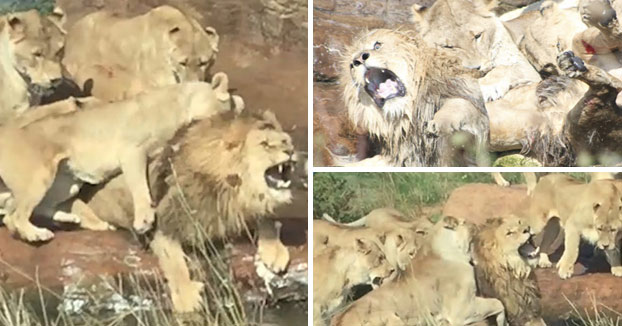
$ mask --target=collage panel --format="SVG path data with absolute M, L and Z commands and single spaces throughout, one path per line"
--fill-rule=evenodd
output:
M 349 172 L 323 172 L 313 174 L 313 326 L 456 325 L 616 325 L 622 306 L 618 289 L 621 284 L 620 237 L 622 202 L 622 174 L 606 172 L 537 173 L 441 172 L 357 173 Z
M 183 326 L 307 325 L 308 307 L 307 183 L 308 111 L 308 0 L 93 0 L 1 0 L 0 5 L 0 235 L 0 326 Z
M 619 2 L 606 0 L 513 1 L 509 0 L 432 0 L 400 1 L 369 0 L 365 1 L 315 1 L 313 9 L 313 53 L 314 167 L 435 167 L 454 166 L 535 167 L 616 166 L 622 162 L 619 104 L 620 77 L 620 29 L 617 15 Z

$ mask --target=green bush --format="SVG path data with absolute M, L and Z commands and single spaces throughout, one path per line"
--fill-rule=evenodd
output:
M 422 173 L 315 173 L 313 193 L 314 218 L 320 218 L 324 212 L 342 222 L 347 222 L 358 219 L 378 207 L 393 207 L 408 215 L 417 211 L 422 207 L 442 204 L 448 197 L 452 190 L 463 185 L 473 183 L 493 183 L 491 173 L 437 173 L 426 172 Z M 522 173 L 503 173 L 504 178 L 512 184 L 518 184 L 525 183 Z M 587 180 L 588 175 L 584 173 L 571 173 L 571 175 L 581 180 Z
M 52 11 L 55 4 L 55 0 L 0 0 L 0 14 L 4 14 L 13 12 L 28 11 L 26 10 L 36 9 L 43 14 L 48 14 Z

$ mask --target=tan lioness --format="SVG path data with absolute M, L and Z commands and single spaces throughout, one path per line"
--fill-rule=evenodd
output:
M 90 91 L 93 96 L 106 100 L 117 100 L 127 98 L 149 89 L 171 84 L 205 80 L 208 71 L 215 61 L 218 50 L 219 36 L 212 27 L 202 27 L 195 19 L 176 8 L 167 5 L 154 8 L 142 15 L 126 18 L 107 11 L 100 11 L 87 15 L 75 23 L 68 31 L 62 63 L 68 75 L 85 91 Z
M 616 186 L 613 180 L 594 180 L 587 184 L 582 183 L 569 176 L 561 174 L 553 174 L 542 177 L 529 198 L 529 205 L 523 213 L 534 234 L 540 233 L 551 217 L 558 217 L 561 225 L 565 232 L 564 247 L 564 252 L 557 265 L 559 276 L 563 279 L 571 277 L 574 265 L 578 257 L 580 239 L 582 238 L 604 250 L 614 249 L 616 236 L 622 225 L 620 218 L 620 213 L 622 209 L 622 194 Z
M 405 273 L 395 280 L 367 294 L 353 303 L 343 312 L 332 319 L 331 326 L 385 326 L 424 325 L 428 324 L 439 325 L 465 325 L 486 320 L 494 315 L 498 326 L 506 326 L 506 322 L 503 304 L 498 299 L 476 297 L 477 292 L 473 266 L 471 264 L 471 248 L 473 232 L 471 225 L 452 217 L 445 217 L 434 226 L 422 251 L 413 259 Z
M 154 210 L 146 176 L 147 160 L 149 155 L 162 146 L 175 135 L 176 131 L 191 122 L 242 107 L 242 98 L 228 94 L 228 80 L 224 73 L 215 74 L 212 84 L 201 82 L 171 85 L 139 95 L 130 99 L 36 121 L 21 128 L 17 126 L 7 126 L 0 129 L 0 176 L 14 197 L 14 206 L 3 221 L 12 232 L 16 232 L 27 241 L 44 241 L 53 238 L 53 233 L 46 229 L 35 227 L 29 220 L 34 208 L 43 200 L 46 193 L 54 184 L 57 171 L 72 178 L 73 182 L 59 182 L 68 198 L 75 196 L 82 182 L 98 184 L 122 171 L 131 192 L 134 206 L 134 228 L 139 232 L 147 232 L 154 220 Z M 55 220 L 76 222 L 80 219 L 74 215 L 58 211 L 52 216 Z
M 377 278 L 384 279 L 389 278 L 394 271 L 392 266 L 387 261 L 380 247 L 371 240 L 355 239 L 350 247 L 355 247 L 356 249 L 337 247 L 329 247 L 314 256 L 313 276 L 314 280 L 313 293 L 314 325 L 324 325 L 322 315 L 339 306 L 345 297 L 344 293 L 351 287 L 355 285 L 369 283 Z

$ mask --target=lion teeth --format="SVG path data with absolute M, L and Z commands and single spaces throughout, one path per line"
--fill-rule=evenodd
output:
M 282 173 L 283 171 L 283 165 L 278 165 L 278 169 L 279 173 Z
M 287 188 L 291 185 L 291 180 L 289 180 L 284 183 L 284 187 Z
M 369 84 L 370 83 L 368 78 L 365 78 L 365 82 Z

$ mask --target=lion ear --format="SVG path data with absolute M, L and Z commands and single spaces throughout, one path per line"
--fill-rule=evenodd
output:
M 282 126 L 281 125 L 277 119 L 275 115 L 272 111 L 267 110 L 263 112 L 263 119 L 274 124 L 277 129 L 278 130 L 282 130 Z
M 204 30 L 210 40 L 211 45 L 212 49 L 214 52 L 218 52 L 219 36 L 215 28 L 211 27 L 212 26 L 208 26 L 204 28 Z
M 230 95 L 228 91 L 228 76 L 223 72 L 219 72 L 213 75 L 211 84 L 213 89 L 216 94 L 217 99 L 221 101 L 226 101 L 230 99 Z
M 402 234 L 398 234 L 397 238 L 397 242 L 396 246 L 399 247 L 405 242 L 404 237 L 403 238 Z
M 445 229 L 454 230 L 455 230 L 459 223 L 458 219 L 452 216 L 445 216 L 443 219 L 443 226 Z
M 356 247 L 358 251 L 365 254 L 369 254 L 371 251 L 371 249 L 369 245 L 366 240 L 358 238 L 354 241 L 356 242 Z
M 384 245 L 386 241 L 386 234 L 383 234 L 379 235 L 378 240 L 379 238 L 380 243 Z
M 411 7 L 412 17 L 412 22 L 416 24 L 427 25 L 427 23 L 425 19 L 427 12 L 428 7 L 419 4 L 415 4 Z
M 55 25 L 65 34 L 66 34 L 65 26 L 66 22 L 66 15 L 62 8 L 58 6 L 55 6 L 52 11 L 48 18 L 51 22 Z
M 7 20 L 8 24 L 8 31 L 10 39 L 14 41 L 18 41 L 24 38 L 25 36 L 25 32 L 26 28 L 25 23 L 22 19 L 16 16 L 9 16 Z

